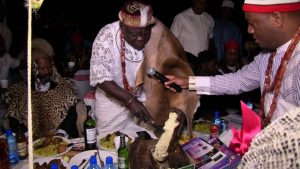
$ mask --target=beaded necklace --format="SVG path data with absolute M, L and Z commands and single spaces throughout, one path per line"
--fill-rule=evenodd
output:
M 265 127 L 269 124 L 277 105 L 277 102 L 280 91 L 280 89 L 282 82 L 283 76 L 286 70 L 286 67 L 289 61 L 296 46 L 300 39 L 300 27 L 298 27 L 298 29 L 291 42 L 288 47 L 288 48 L 283 57 L 281 60 L 281 62 L 274 78 L 274 80 L 271 84 L 271 76 L 272 72 L 273 60 L 276 54 L 276 51 L 272 52 L 271 56 L 269 57 L 268 62 L 267 68 L 265 74 L 265 81 L 261 98 L 259 108 L 259 114 L 262 120 L 263 127 Z M 274 94 L 271 105 L 270 104 L 270 109 L 267 114 L 267 116 L 265 116 L 264 109 L 265 96 L 267 92 L 273 92 Z
M 120 52 L 121 58 L 122 74 L 123 83 L 125 90 L 130 91 L 128 92 L 132 92 L 131 87 L 130 89 L 129 85 L 126 75 L 126 70 L 125 55 L 125 41 L 124 34 L 121 30 L 120 36 L 121 40 L 121 48 Z

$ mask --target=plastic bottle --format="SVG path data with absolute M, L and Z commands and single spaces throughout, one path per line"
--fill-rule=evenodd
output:
M 118 149 L 118 169 L 128 169 L 129 167 L 129 151 L 127 146 L 126 145 L 125 140 L 125 136 L 122 132 L 120 135 L 120 147 Z
M 249 100 L 246 102 L 247 107 L 251 109 L 253 109 L 253 102 L 252 104 L 251 99 L 247 99 Z
M 97 164 L 97 160 L 95 155 L 91 156 L 90 160 L 90 164 L 87 169 L 101 169 L 101 167 Z
M 8 152 L 9 160 L 10 164 L 17 164 L 19 161 L 19 157 L 18 153 L 16 140 L 12 133 L 12 130 L 11 129 L 7 129 L 6 132 L 6 136 L 8 148 Z
M 219 126 L 220 128 L 221 119 L 220 118 L 220 114 L 217 110 L 216 112 L 215 110 L 214 115 L 213 123 Z
M 18 130 L 16 134 L 16 138 L 17 146 L 19 157 L 21 160 L 26 159 L 28 155 L 27 146 L 27 139 L 23 131 L 22 132 L 22 128 L 19 126 L 18 125 Z
M 96 148 L 96 122 L 92 117 L 91 110 L 91 106 L 86 106 L 88 111 L 88 116 L 84 123 L 84 128 L 85 144 L 85 149 L 88 150 L 95 150 Z
M 71 169 L 77 169 L 80 168 L 76 165 L 73 165 L 72 164 Z
M 109 157 L 106 157 L 106 163 L 103 169 L 116 169 L 116 168 L 113 163 L 113 158 L 111 156 L 107 156 Z

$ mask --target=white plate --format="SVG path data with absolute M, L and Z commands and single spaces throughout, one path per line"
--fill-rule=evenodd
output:
M 94 150 L 88 150 L 90 151 L 85 151 L 78 154 L 71 158 L 70 162 L 69 160 L 69 165 L 70 167 L 74 165 L 78 165 L 83 161 L 81 160 L 86 159 L 86 162 L 83 164 L 88 163 L 89 163 L 89 160 L 92 155 L 98 151 Z M 116 165 L 117 163 L 117 154 L 114 152 L 99 150 L 100 152 L 100 156 L 102 161 L 105 163 L 105 160 L 107 156 L 111 156 L 113 159 L 113 161 Z M 98 156 L 97 157 L 97 162 L 98 166 L 100 164 Z M 85 166 L 83 165 L 78 169 L 84 169 L 81 167 Z M 87 168 L 89 164 L 87 164 L 85 168 Z
M 59 157 L 47 157 L 43 158 L 38 158 L 33 161 L 33 163 L 34 163 L 38 162 L 41 166 L 45 161 L 47 164 L 52 160 L 55 159 L 60 159 L 62 163 L 66 168 L 67 169 L 69 169 L 70 168 L 68 163 L 63 160 Z
M 63 155 L 71 150 L 73 146 L 69 146 L 71 147 L 67 147 L 65 151 L 61 153 L 50 156 L 43 156 L 33 153 L 34 157 L 44 158 L 45 157 L 58 157 Z M 62 138 L 64 142 L 65 141 L 67 144 L 73 143 L 71 141 L 64 137 L 56 136 L 52 136 L 55 138 Z M 34 145 L 41 140 L 39 139 L 35 141 L 34 140 L 33 145 Z

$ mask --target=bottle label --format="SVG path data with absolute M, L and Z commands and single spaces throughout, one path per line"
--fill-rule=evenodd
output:
M 96 128 L 91 128 L 93 129 L 86 129 L 86 133 L 87 137 L 86 135 L 87 141 L 88 144 L 95 143 L 96 143 Z
M 27 146 L 26 142 L 19 142 L 21 143 L 17 143 L 17 145 L 19 156 L 26 156 L 27 154 Z
M 217 138 L 219 135 L 219 126 L 215 124 L 213 124 L 211 125 L 210 134 L 210 138 Z
M 123 157 L 118 156 L 118 168 L 121 169 L 125 168 L 126 167 L 125 162 L 125 158 Z

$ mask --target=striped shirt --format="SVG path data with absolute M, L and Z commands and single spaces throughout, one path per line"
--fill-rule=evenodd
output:
M 197 94 L 218 95 L 226 95 L 224 94 L 234 95 L 253 90 L 260 87 L 261 91 L 262 91 L 265 79 L 265 74 L 267 67 L 269 58 L 271 53 L 267 51 L 263 51 L 258 55 L 256 56 L 253 62 L 245 66 L 237 72 L 224 75 L 220 75 L 213 77 L 195 77 L 196 85 L 195 87 Z M 296 107 L 300 106 L 300 43 L 298 43 L 287 66 L 282 83 L 278 100 L 281 100 L 285 102 L 284 105 L 289 104 L 288 108 Z M 273 80 L 281 61 L 281 59 L 286 51 L 291 40 L 277 49 L 276 57 L 274 57 L 271 78 L 273 82 Z M 288 107 L 281 104 L 277 104 L 277 107 L 274 113 L 272 120 L 274 120 L 284 114 L 289 109 L 281 107 Z M 271 101 L 266 101 L 264 105 L 265 109 L 266 114 L 270 106 Z M 271 99 L 273 98 L 273 93 L 267 93 Z

